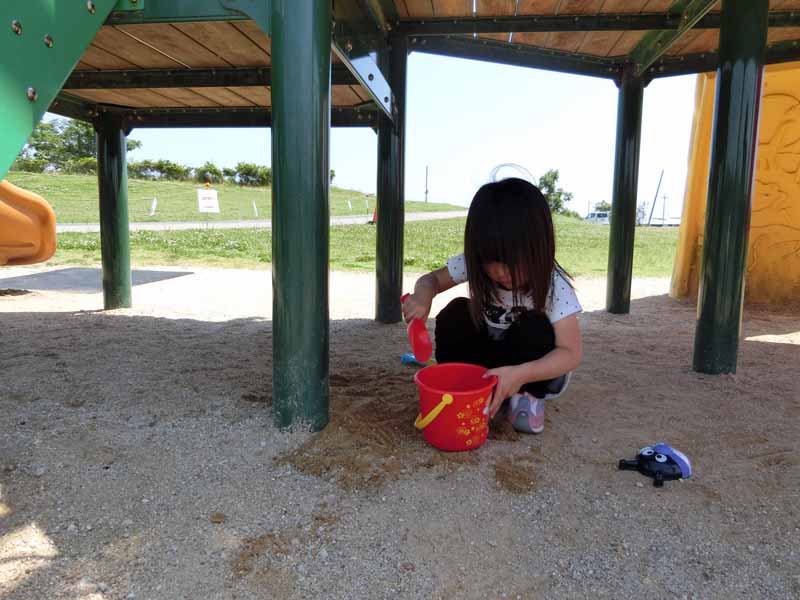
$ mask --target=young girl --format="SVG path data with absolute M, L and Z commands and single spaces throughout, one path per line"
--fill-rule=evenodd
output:
M 416 282 L 414 292 L 403 303 L 404 318 L 408 321 L 414 318 L 427 319 L 434 296 L 468 280 L 470 297 L 453 299 L 437 316 L 435 328 L 436 358 L 438 362 L 463 362 L 477 364 L 490 368 L 486 376 L 497 375 L 498 382 L 488 409 L 490 418 L 503 408 L 516 431 L 540 433 L 544 426 L 544 399 L 558 396 L 567 386 L 571 372 L 582 360 L 582 345 L 577 316 L 581 308 L 567 275 L 555 259 L 555 240 L 550 210 L 540 190 L 523 179 L 511 178 L 483 185 L 473 198 L 467 217 L 464 240 L 464 254 L 450 258 L 446 266 L 424 275 Z

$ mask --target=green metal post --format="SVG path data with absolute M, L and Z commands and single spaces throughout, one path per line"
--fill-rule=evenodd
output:
M 131 278 L 126 154 L 126 136 L 119 118 L 106 113 L 96 122 L 98 162 L 98 174 L 101 247 L 103 278 L 104 309 L 111 309 L 131 307 Z
M 768 0 L 725 0 L 722 7 L 719 51 L 720 59 L 717 80 L 706 217 L 693 365 L 695 370 L 706 373 L 731 373 L 736 371 L 737 357 L 742 311 L 752 189 L 758 138 L 758 126 L 764 62 L 766 49 Z
M 606 308 L 610 313 L 625 314 L 630 313 L 630 298 L 636 217 L 638 176 L 639 164 L 644 83 L 642 79 L 634 75 L 632 66 L 628 66 L 623 71 L 619 86 L 614 177 L 610 229 Z
M 403 36 L 392 36 L 390 50 L 380 55 L 381 68 L 388 77 L 390 86 L 393 91 L 396 110 L 394 122 L 382 113 L 379 117 L 378 140 L 377 188 L 376 293 L 376 320 L 383 323 L 397 323 L 403 318 L 399 297 L 402 293 L 404 222 L 404 162 L 406 79 L 408 48 L 407 39 Z
M 276 422 L 280 428 L 301 424 L 315 430 L 323 429 L 329 421 L 329 325 L 328 302 L 329 222 L 329 162 L 331 27 L 330 0 L 274 0 L 272 15 L 273 122 L 272 143 L 273 176 L 272 201 L 273 235 L 273 403 Z

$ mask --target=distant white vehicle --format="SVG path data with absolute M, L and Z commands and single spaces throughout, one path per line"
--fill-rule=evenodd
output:
M 586 222 L 608 225 L 610 224 L 610 213 L 603 211 L 601 212 L 590 212 L 585 219 Z

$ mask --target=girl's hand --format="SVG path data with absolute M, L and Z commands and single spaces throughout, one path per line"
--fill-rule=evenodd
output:
M 497 377 L 497 384 L 491 401 L 488 408 L 488 414 L 490 418 L 494 417 L 505 399 L 518 392 L 521 386 L 528 383 L 520 378 L 521 370 L 516 366 L 506 366 L 488 370 L 484 375 L 484 379 L 493 375 Z
M 406 322 L 416 319 L 427 320 L 434 298 L 437 294 L 450 289 L 456 284 L 450 276 L 447 267 L 442 267 L 420 277 L 415 284 L 414 293 L 406 295 L 401 301 L 403 315 Z
M 428 298 L 418 292 L 407 296 L 403 302 L 402 307 L 403 315 L 406 322 L 416 319 L 426 320 L 430 311 L 432 302 L 432 297 Z

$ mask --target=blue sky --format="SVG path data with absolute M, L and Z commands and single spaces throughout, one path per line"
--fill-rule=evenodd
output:
M 468 205 L 476 189 L 488 180 L 493 167 L 510 162 L 523 166 L 536 177 L 551 168 L 559 169 L 561 186 L 575 196 L 570 208 L 583 214 L 599 200 L 611 200 L 616 122 L 617 90 L 612 81 L 488 63 L 413 53 L 409 58 L 406 155 L 406 200 L 424 200 L 426 164 L 429 168 L 429 201 Z M 694 75 L 654 80 L 645 90 L 639 182 L 639 202 L 652 203 L 661 170 L 665 171 L 655 215 L 661 217 L 663 198 L 666 194 L 666 217 L 680 217 L 682 204 L 694 101 Z M 197 167 L 209 159 L 220 166 L 232 166 L 241 161 L 271 165 L 269 129 L 134 130 L 130 137 L 143 141 L 143 149 L 133 152 L 129 159 L 162 158 Z M 335 185 L 367 192 L 376 191 L 376 134 L 370 129 L 334 128 L 331 137 L 331 166 L 336 172 Z

